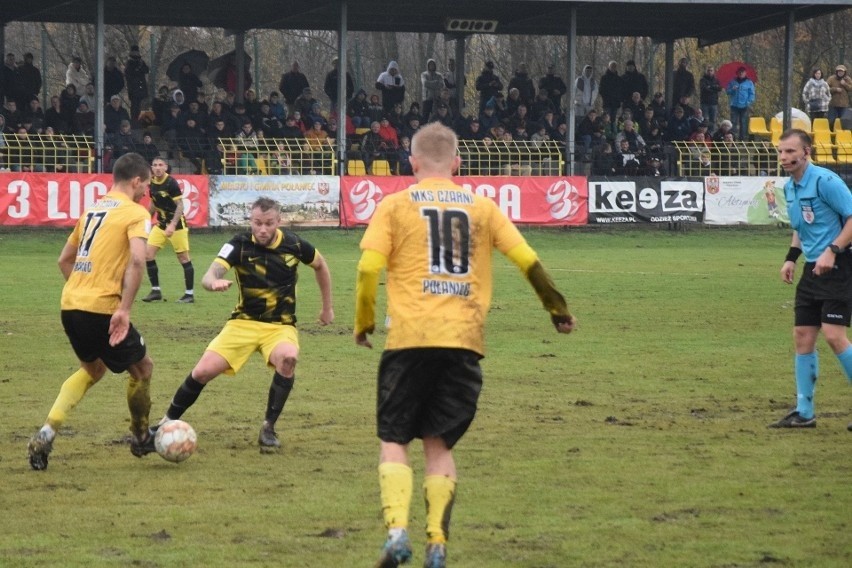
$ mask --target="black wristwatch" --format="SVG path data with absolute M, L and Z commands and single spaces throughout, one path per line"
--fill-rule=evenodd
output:
M 840 247 L 834 244 L 830 244 L 828 247 L 829 251 L 830 250 L 836 255 L 843 253 L 843 249 Z

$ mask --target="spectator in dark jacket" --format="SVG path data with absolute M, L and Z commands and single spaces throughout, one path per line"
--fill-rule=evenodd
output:
M 503 88 L 503 84 L 499 77 L 494 72 L 494 63 L 490 61 L 486 61 L 484 68 L 476 80 L 475 87 L 480 94 L 479 111 L 482 112 L 489 100 L 496 96 Z
M 128 95 L 131 104 L 130 113 L 132 121 L 138 121 L 141 110 L 141 104 L 144 99 L 148 98 L 148 87 L 147 76 L 149 73 L 149 69 L 146 63 L 142 60 L 140 50 L 138 45 L 132 45 L 130 51 L 129 56 L 125 68 L 125 77 Z
M 326 75 L 323 90 L 330 100 L 332 110 L 336 110 L 338 99 L 338 57 L 332 58 L 332 69 Z M 354 83 L 348 70 L 346 73 L 346 87 L 345 100 L 349 100 L 353 97 L 354 89 Z
M 119 95 L 124 88 L 125 84 L 124 76 L 122 72 L 116 65 L 116 58 L 112 56 L 107 58 L 104 70 L 104 87 L 103 91 L 105 105 L 110 103 L 112 96 Z
M 610 61 L 606 70 L 599 82 L 599 93 L 603 103 L 603 109 L 612 119 L 611 128 L 615 127 L 616 121 L 623 99 L 623 83 L 617 71 L 617 63 L 614 61 Z M 611 132 L 614 137 L 615 132 L 614 130 Z
M 700 105 L 704 118 L 708 120 L 712 128 L 715 128 L 718 114 L 719 94 L 722 89 L 721 85 L 715 75 L 715 70 L 713 66 L 707 66 L 704 74 L 699 81 L 700 95 Z
M 510 80 L 508 85 L 508 89 L 517 88 L 521 99 L 525 105 L 531 105 L 535 97 L 535 87 L 533 82 L 528 73 L 527 67 L 525 63 L 520 63 L 514 75 Z
M 25 53 L 23 64 L 17 67 L 15 72 L 14 89 L 13 93 L 7 93 L 7 96 L 14 96 L 19 109 L 23 111 L 28 108 L 30 100 L 34 97 L 38 97 L 42 84 L 42 77 L 39 69 L 33 65 L 33 53 Z
M 279 89 L 288 107 L 289 115 L 293 112 L 296 99 L 302 94 L 304 90 L 310 86 L 307 78 L 300 70 L 300 66 L 298 62 L 294 61 L 291 66 L 291 70 L 283 74 L 279 83 Z
M 693 74 L 687 68 L 689 64 L 689 59 L 685 57 L 680 60 L 677 68 L 674 72 L 673 85 L 672 100 L 676 102 L 685 96 L 691 98 L 695 93 L 695 83 Z
M 638 92 L 640 95 L 640 100 L 644 101 L 647 97 L 649 93 L 649 89 L 648 82 L 645 76 L 636 69 L 635 61 L 629 60 L 626 64 L 626 72 L 621 76 L 622 84 L 622 102 L 629 104 L 633 93 Z M 634 112 L 634 117 L 637 116 Z
M 122 104 L 120 97 L 117 95 L 112 95 L 108 105 L 104 109 L 104 124 L 106 133 L 117 133 L 123 120 L 127 120 L 129 123 L 130 118 L 129 114 Z
M 561 77 L 554 74 L 555 66 L 552 64 L 548 64 L 546 75 L 539 79 L 538 85 L 539 91 L 544 90 L 548 98 L 551 102 L 555 111 L 561 112 L 561 106 L 562 97 L 567 91 L 567 86 Z

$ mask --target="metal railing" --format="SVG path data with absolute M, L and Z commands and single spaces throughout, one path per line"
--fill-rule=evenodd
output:
M 17 172 L 93 173 L 95 160 L 94 142 L 91 137 L 82 135 L 16 134 L 2 134 L 2 144 L 0 144 L 0 169 Z
M 679 175 L 700 177 L 709 175 L 726 176 L 784 175 L 779 165 L 777 149 L 770 141 L 713 142 L 713 143 L 675 141 L 671 143 L 673 147 L 676 161 L 676 171 Z
M 219 142 L 219 151 L 222 157 L 222 172 L 227 175 L 336 175 L 336 166 L 337 162 L 333 140 L 329 139 L 316 140 L 284 138 L 221 138 Z
M 552 140 L 544 141 L 485 141 L 459 140 L 459 150 L 462 160 L 460 175 L 475 175 L 479 176 L 500 175 L 510 176 L 515 175 L 561 175 L 565 166 L 564 145 Z

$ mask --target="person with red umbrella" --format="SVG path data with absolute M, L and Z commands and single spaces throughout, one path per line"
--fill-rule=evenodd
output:
M 747 77 L 747 68 L 741 65 L 737 70 L 736 77 L 729 82 L 726 88 L 729 100 L 731 115 L 731 120 L 734 126 L 734 131 L 738 140 L 744 140 L 748 132 L 748 125 L 751 107 L 755 101 L 756 95 L 755 83 Z

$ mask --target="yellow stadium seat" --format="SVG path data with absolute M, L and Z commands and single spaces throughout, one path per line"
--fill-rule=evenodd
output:
M 370 128 L 356 128 L 355 133 L 356 136 L 360 137 L 370 131 Z
M 350 159 L 347 163 L 347 171 L 348 175 L 366 175 L 366 169 L 363 161 L 359 159 Z
M 833 144 L 818 142 L 814 144 L 814 162 L 821 165 L 835 165 L 837 162 L 833 154 L 834 148 Z
M 842 130 L 842 129 L 835 132 L 835 141 L 839 146 L 841 143 L 848 144 L 852 144 L 852 130 Z
M 829 122 L 827 118 L 814 118 L 812 122 L 812 129 L 814 133 L 822 131 L 830 132 L 830 127 Z
M 776 131 L 780 133 L 783 129 L 783 125 L 781 121 L 774 116 L 770 119 L 769 130 L 772 132 L 776 132 Z
M 769 138 L 771 134 L 770 130 L 767 127 L 765 120 L 762 116 L 753 116 L 749 118 L 748 131 L 750 135 L 761 137 Z
M 386 160 L 375 160 L 372 165 L 372 175 L 379 176 L 387 176 L 392 175 L 389 162 Z
M 259 157 L 255 159 L 255 161 L 258 170 L 261 175 L 267 175 L 267 171 L 266 164 L 264 159 L 260 157 Z
M 832 126 L 832 131 L 836 133 L 841 130 L 843 130 L 842 122 L 841 118 L 835 118 L 835 119 Z

